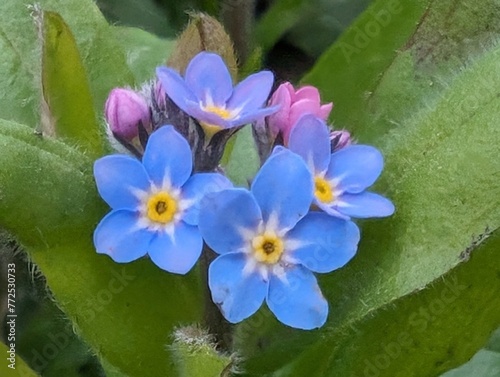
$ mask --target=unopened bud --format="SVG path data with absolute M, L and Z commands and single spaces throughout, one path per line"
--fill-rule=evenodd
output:
M 214 18 L 203 13 L 193 13 L 189 23 L 178 39 L 174 50 L 171 54 L 168 60 L 167 65 L 184 75 L 185 70 L 189 63 L 199 52 L 204 51 L 214 52 L 221 56 L 227 65 L 233 79 L 236 80 L 237 76 L 237 64 L 232 41 L 222 25 Z
M 339 150 L 350 145 L 352 142 L 352 140 L 349 132 L 345 130 L 339 130 L 337 131 L 333 131 L 330 133 L 331 151 L 334 152 Z
M 327 119 L 333 106 L 332 102 L 321 106 L 320 95 L 318 89 L 312 86 L 305 86 L 296 90 L 288 81 L 279 86 L 273 94 L 269 102 L 269 106 L 281 106 L 278 111 L 268 117 L 268 125 L 272 134 L 276 136 L 281 133 L 285 145 L 287 145 L 290 133 L 292 128 L 301 116 L 305 114 L 310 113 L 315 115 L 323 120 Z
M 139 127 L 142 122 L 142 127 L 149 128 L 150 120 L 150 110 L 146 101 L 142 96 L 130 89 L 120 88 L 115 88 L 110 93 L 106 102 L 105 109 L 105 117 L 110 129 L 113 134 L 127 141 L 130 141 L 139 135 Z

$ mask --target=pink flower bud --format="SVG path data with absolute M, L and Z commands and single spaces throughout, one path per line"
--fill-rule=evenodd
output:
M 120 88 L 115 88 L 110 93 L 105 105 L 105 117 L 111 131 L 116 135 L 128 141 L 130 141 L 138 135 L 138 127 L 140 122 L 148 129 L 150 121 L 150 111 L 147 103 L 145 99 L 137 93 L 130 89 Z
M 269 106 L 281 105 L 280 109 L 275 113 L 268 117 L 268 124 L 273 135 L 277 135 L 280 131 L 282 133 L 284 144 L 287 145 L 291 129 L 300 117 L 307 113 L 311 113 L 326 121 L 333 107 L 332 103 L 321 105 L 320 95 L 318 89 L 312 86 L 305 86 L 295 90 L 291 83 L 285 82 L 278 87 L 270 99 Z
M 339 130 L 337 131 L 333 131 L 330 133 L 331 151 L 334 152 L 339 150 L 350 145 L 352 142 L 352 140 L 349 132 L 345 130 Z

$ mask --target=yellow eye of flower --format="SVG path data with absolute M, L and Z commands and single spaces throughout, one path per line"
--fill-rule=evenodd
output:
M 315 176 L 315 192 L 314 192 L 316 199 L 324 203 L 328 203 L 332 202 L 335 198 L 334 199 L 334 194 L 331 186 L 328 181 L 321 177 L 317 176 L 316 178 Z
M 217 115 L 226 120 L 230 118 L 232 113 L 225 109 L 214 106 L 208 106 L 203 109 L 207 112 L 209 112 Z
M 207 106 L 203 108 L 206 112 L 215 114 L 219 116 L 225 120 L 230 119 L 232 116 L 231 112 L 223 108 L 218 107 L 214 106 Z M 214 124 L 210 124 L 205 122 L 199 122 L 203 129 L 207 138 L 209 139 L 216 133 L 222 129 L 222 127 L 218 125 Z
M 278 262 L 284 250 L 283 240 L 272 232 L 267 233 L 254 237 L 252 241 L 254 256 L 259 262 L 269 264 L 274 264 Z
M 148 199 L 147 204 L 147 215 L 149 219 L 154 222 L 165 224 L 171 222 L 174 216 L 177 211 L 177 201 L 168 193 L 163 191 L 153 195 Z

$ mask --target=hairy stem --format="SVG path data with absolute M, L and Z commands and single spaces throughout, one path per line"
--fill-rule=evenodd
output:
M 232 345 L 232 327 L 230 323 L 225 320 L 216 304 L 215 305 L 211 299 L 211 294 L 208 285 L 208 268 L 211 262 L 216 258 L 216 254 L 207 246 L 205 244 L 201 259 L 201 263 L 204 285 L 204 325 L 215 338 L 216 343 L 220 351 L 230 352 Z

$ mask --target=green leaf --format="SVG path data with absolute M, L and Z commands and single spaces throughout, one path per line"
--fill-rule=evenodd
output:
M 168 22 L 167 17 L 171 15 L 161 5 L 161 1 L 149 0 L 142 0 L 139 2 L 135 0 L 98 0 L 97 3 L 105 16 L 112 24 L 124 25 L 143 28 L 153 34 L 162 36 L 175 37 L 177 30 Z M 181 2 L 177 5 L 185 5 L 185 2 Z
M 429 104 L 439 99 L 440 94 L 467 63 L 489 49 L 495 43 L 500 27 L 498 20 L 500 13 L 496 1 L 492 0 L 476 3 L 469 0 L 458 3 L 448 0 L 438 2 L 427 0 L 404 2 L 397 0 L 375 1 L 320 59 L 310 73 L 303 78 L 303 82 L 318 86 L 325 101 L 333 101 L 336 105 L 330 116 L 336 127 L 349 129 L 360 142 L 374 142 L 379 138 L 384 138 L 387 132 L 397 127 L 408 117 L 424 108 Z
M 61 311 L 45 289 L 45 281 L 36 268 L 30 263 L 21 247 L 5 232 L 0 229 L 0 256 L 3 266 L 12 267 L 15 280 L 15 340 L 15 346 L 16 354 L 25 360 L 32 369 L 45 377 L 80 376 L 79 371 L 84 369 L 94 376 L 101 376 L 102 369 L 96 357 L 74 332 L 71 323 Z M 7 311 L 7 306 L 0 314 L 3 318 Z M 3 274 L 3 279 L 7 279 L 7 274 Z
M 255 36 L 257 41 L 265 51 L 269 50 L 281 39 L 298 48 L 313 57 L 319 56 L 339 35 L 346 27 L 350 25 L 353 19 L 367 7 L 371 0 L 360 0 L 353 2 L 341 0 L 311 0 L 307 1 L 297 0 L 274 0 L 268 10 L 259 20 L 256 25 Z
M 312 57 L 319 57 L 369 4 L 372 0 L 345 1 L 343 0 L 311 0 L 307 8 L 302 11 L 298 22 L 286 33 L 285 40 L 289 43 L 303 51 Z
M 255 143 L 252 134 L 252 126 L 245 126 L 232 137 L 227 144 L 225 153 L 222 160 L 222 165 L 225 170 L 225 173 L 236 186 L 247 187 L 254 177 L 260 166 L 260 162 Z
M 106 377 L 128 377 L 127 375 L 111 364 L 105 359 L 102 356 L 100 360 L 103 368 L 105 372 Z
M 126 53 L 127 64 L 133 72 L 138 83 L 150 80 L 155 77 L 155 68 L 160 65 L 165 65 L 168 57 L 173 49 L 175 42 L 174 40 L 163 39 L 138 28 L 128 27 L 115 27 L 112 28 L 113 33 Z
M 170 356 L 165 349 L 174 326 L 200 321 L 201 290 L 197 269 L 186 276 L 171 275 L 156 267 L 150 260 L 144 259 L 128 264 L 115 264 L 109 257 L 95 253 L 92 237 L 95 226 L 108 210 L 97 194 L 92 175 L 92 160 L 84 154 L 74 150 L 59 141 L 41 138 L 35 135 L 29 127 L 0 120 L 0 225 L 16 236 L 45 275 L 49 286 L 57 301 L 81 335 L 99 356 L 128 375 L 166 376 L 174 374 Z
M 11 368 L 7 366 L 11 363 L 7 360 L 3 361 L 8 365 L 2 365 L 2 375 L 6 377 L 38 377 L 39 375 L 32 370 L 26 363 L 22 358 L 16 355 L 14 367 L 16 368 Z M 0 341 L 0 352 L 4 355 L 8 355 L 9 358 L 10 344 L 8 346 Z
M 496 377 L 500 375 L 500 353 L 487 350 L 480 350 L 469 362 L 458 368 L 444 374 L 440 377 L 468 377 L 472 376 L 477 377 Z
M 419 21 L 424 15 L 431 1 L 427 0 L 418 0 L 404 3 L 398 0 L 375 1 L 340 37 L 321 57 L 311 71 L 303 79 L 304 83 L 315 85 L 321 90 L 322 98 L 325 102 L 334 101 L 335 107 L 331 116 L 337 128 L 347 128 L 353 132 L 355 137 L 362 141 L 370 141 L 381 135 L 395 124 L 387 121 L 373 126 L 375 116 L 372 111 L 380 111 L 371 104 L 371 99 L 384 73 L 389 69 L 400 53 L 398 49 L 403 48 L 413 36 Z M 407 83 L 407 77 L 400 77 L 398 83 L 412 97 L 418 96 L 409 89 L 416 90 L 412 83 Z M 395 96 L 396 102 L 402 101 Z M 384 110 L 389 111 L 388 106 Z
M 39 38 L 37 34 L 37 26 L 41 28 L 40 11 L 26 5 L 26 1 L 0 1 L 0 48 L 2 55 L 0 62 L 0 118 L 13 120 L 35 128 L 39 121 L 41 82 L 41 52 Z M 102 111 L 106 97 L 111 89 L 116 86 L 135 85 L 135 80 L 125 61 L 125 54 L 116 40 L 108 24 L 92 0 L 43 0 L 38 2 L 43 11 L 54 11 L 60 14 L 68 25 L 74 36 L 87 73 L 93 98 L 93 105 L 97 112 Z
M 302 376 L 306 374 L 311 377 L 342 376 L 435 376 L 470 358 L 470 350 L 483 344 L 491 332 L 500 322 L 499 304 L 493 304 L 500 293 L 500 259 L 497 254 L 500 249 L 500 229 L 487 240 L 481 239 L 471 245 L 467 252 L 469 258 L 441 277 L 422 289 L 374 310 L 364 317 L 339 328 L 327 330 L 319 340 L 311 344 L 300 344 L 304 352 L 272 376 Z M 252 360 L 247 364 L 248 375 L 260 375 L 273 360 L 274 354 L 264 353 L 260 357 Z M 300 342 L 300 338 L 295 334 L 285 341 L 282 336 L 281 348 L 290 346 L 286 343 Z
M 255 37 L 260 46 L 265 51 L 269 50 L 287 31 L 299 21 L 304 10 L 308 9 L 310 1 L 304 0 L 278 0 L 273 2 L 270 8 L 259 21 L 256 26 Z
M 467 377 L 471 376 L 484 377 L 496 377 L 500 375 L 500 329 L 494 332 L 486 347 L 478 352 L 470 361 L 463 365 L 442 375 L 441 377 Z
M 91 94 L 85 70 L 82 64 L 79 52 L 72 34 L 65 22 L 58 13 L 50 12 L 44 12 L 42 16 L 43 28 L 42 79 L 43 99 L 45 105 L 43 109 L 42 126 L 46 134 L 55 134 L 77 142 L 95 155 L 99 155 L 103 153 L 102 141 L 93 107 Z
M 362 361 L 379 353 L 376 347 L 358 352 L 370 341 L 359 336 L 355 342 L 344 344 L 338 337 L 350 324 L 368 321 L 375 311 L 397 302 L 396 300 L 437 281 L 464 258 L 460 255 L 470 243 L 471 238 L 483 233 L 485 228 L 496 229 L 500 226 L 500 202 L 498 146 L 500 142 L 500 100 L 497 89 L 500 85 L 500 45 L 483 45 L 473 57 L 461 51 L 456 55 L 459 62 L 449 57 L 451 52 L 435 51 L 435 55 L 427 56 L 426 64 L 420 65 L 418 50 L 437 35 L 430 30 L 447 30 L 442 23 L 453 10 L 453 19 L 474 24 L 469 43 L 479 45 L 485 40 L 477 37 L 474 31 L 486 29 L 483 6 L 451 2 L 433 2 L 422 20 L 416 22 L 424 12 L 414 2 L 401 4 L 401 11 L 370 45 L 360 52 L 368 60 L 353 60 L 353 71 L 367 69 L 368 73 L 342 78 L 346 64 L 339 45 L 326 54 L 306 81 L 313 77 L 323 91 L 339 90 L 344 101 L 341 106 L 337 100 L 334 112 L 349 119 L 341 125 L 356 129 L 354 135 L 364 142 L 369 141 L 381 148 L 387 164 L 380 180 L 373 190 L 388 196 L 396 204 L 396 213 L 392 218 L 359 222 L 362 228 L 362 239 L 357 257 L 341 270 L 319 277 L 321 287 L 330 304 L 330 315 L 326 326 L 319 331 L 305 333 L 285 328 L 264 311 L 253 321 L 240 325 L 238 343 L 245 351 L 254 374 L 270 373 L 296 358 L 304 362 L 308 356 L 319 369 L 328 366 L 333 370 L 344 361 L 348 366 L 351 360 L 347 354 L 330 352 L 334 344 L 342 344 Z M 436 365 L 434 372 L 443 371 L 466 361 L 484 341 L 487 333 L 500 323 L 492 316 L 489 323 L 467 323 L 462 326 L 440 330 L 442 345 L 449 339 L 456 339 L 449 343 L 462 349 L 452 355 L 449 363 Z M 381 2 L 364 15 L 339 43 L 355 37 L 355 31 L 374 18 L 373 12 L 395 2 Z M 500 313 L 497 299 L 478 304 L 482 311 Z M 376 91 L 369 96 L 362 95 L 373 82 L 379 82 Z M 429 347 L 428 361 L 443 355 Z M 431 365 L 421 361 L 420 371 L 433 370 Z M 428 88 L 429 78 L 434 78 L 436 93 Z M 346 86 L 335 87 L 330 75 Z M 460 27 L 458 23 L 448 34 L 453 37 Z M 407 50 L 410 37 L 416 50 Z M 395 34 L 396 24 L 401 28 L 402 34 Z M 468 300 L 471 310 L 480 310 Z M 460 69 L 449 70 L 460 63 Z M 303 351 L 310 344 L 312 351 Z M 348 80 L 352 91 L 348 93 Z M 431 330 L 426 336 L 433 337 Z
M 467 252 L 472 254 L 471 260 L 464 262 L 419 292 L 415 292 L 380 309 L 351 326 L 355 334 L 343 335 L 344 340 L 340 342 L 341 337 L 340 330 L 336 333 L 331 334 L 330 341 L 323 343 L 323 347 L 329 345 L 336 348 L 335 356 L 326 367 L 327 370 L 336 370 L 341 376 L 353 372 L 357 375 L 367 374 L 367 370 L 383 372 L 395 376 L 425 376 L 436 375 L 450 369 L 468 359 L 471 351 L 481 346 L 500 322 L 499 305 L 494 301 L 500 292 L 500 260 L 497 255 L 500 248 L 500 233 L 498 229 L 491 238 L 482 244 L 473 244 Z
M 494 332 L 487 346 L 486 347 L 487 349 L 495 352 L 500 353 L 500 328 L 496 331 Z

